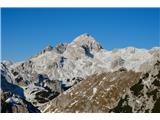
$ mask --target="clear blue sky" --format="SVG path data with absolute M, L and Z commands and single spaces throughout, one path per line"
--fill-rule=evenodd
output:
M 70 9 L 66 8 L 27 8 L 23 9 L 17 8 L 4 8 L 1 10 L 2 22 L 2 59 L 17 61 L 24 60 L 30 57 L 40 51 L 49 44 L 53 46 L 61 42 L 70 42 L 77 36 L 83 33 L 89 33 L 99 41 L 104 48 L 110 50 L 114 48 L 121 48 L 125 47 L 130 46 L 141 48 L 150 48 L 155 46 L 159 46 L 160 32 L 160 9 L 152 8 L 148 9 L 136 8 L 128 8 L 124 9 L 120 8 L 97 8 L 74 8 Z

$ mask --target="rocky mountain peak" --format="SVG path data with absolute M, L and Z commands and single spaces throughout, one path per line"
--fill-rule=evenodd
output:
M 47 52 L 48 51 L 54 50 L 52 49 L 54 48 L 50 45 L 47 46 L 41 51 L 36 55 L 30 58 L 33 59 Z
M 68 44 L 66 43 L 62 43 L 58 44 L 55 48 L 57 52 L 61 54 L 65 51 Z
M 92 42 L 96 42 L 96 41 L 89 33 L 85 33 L 80 35 L 73 40 L 76 42 L 85 42 L 83 41 Z
M 50 51 L 54 49 L 53 48 L 51 45 L 48 45 L 48 46 L 44 48 L 42 52 Z
M 93 38 L 89 33 L 85 33 L 75 38 L 73 42 L 75 42 L 73 43 L 79 46 L 83 47 L 87 48 L 86 47 L 90 49 L 91 50 L 98 51 L 103 48 L 102 47 L 98 42 L 97 42 L 95 38 Z

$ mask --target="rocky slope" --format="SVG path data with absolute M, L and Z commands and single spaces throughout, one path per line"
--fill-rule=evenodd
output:
M 152 68 L 143 74 L 139 80 L 135 85 L 131 86 L 129 90 L 122 96 L 117 104 L 110 112 L 135 112 L 133 113 L 142 112 L 147 112 L 152 113 L 150 112 L 156 113 L 160 113 L 160 61 L 156 61 Z
M 76 38 L 70 43 L 62 43 L 54 47 L 48 46 L 36 55 L 25 61 L 13 63 L 8 61 L 1 61 L 1 89 L 2 95 L 7 93 L 7 97 L 3 97 L 3 99 L 1 103 L 5 104 L 8 98 L 12 97 L 11 104 L 13 101 L 15 96 L 17 96 L 19 100 L 17 101 L 22 101 L 21 104 L 29 103 L 36 109 L 40 109 L 44 111 L 43 105 L 51 102 L 55 98 L 57 99 L 65 93 L 65 91 L 69 91 L 73 89 L 79 89 L 85 85 L 85 81 L 89 90 L 90 87 L 90 92 L 93 91 L 91 87 L 87 81 L 90 81 L 93 85 L 92 81 L 96 83 L 101 81 L 97 77 L 101 77 L 101 75 L 112 76 L 116 76 L 121 78 L 122 75 L 126 77 L 122 80 L 117 80 L 113 82 L 114 87 L 124 82 L 128 83 L 124 87 L 125 89 L 131 86 L 139 78 L 135 76 L 137 76 L 142 72 L 149 70 L 153 65 L 153 61 L 160 59 L 160 48 L 156 47 L 149 50 L 131 47 L 119 49 L 115 49 L 111 51 L 105 50 L 91 35 L 87 34 L 82 34 Z M 62 109 L 57 108 L 57 111 L 76 112 L 72 110 L 66 110 L 63 105 Z M 120 89 L 116 98 L 113 97 L 116 101 L 123 93 Z M 96 78 L 95 80 L 88 80 L 91 76 Z M 96 112 L 96 110 L 89 110 L 85 112 Z M 106 85 L 110 79 L 106 79 L 107 82 L 103 81 Z M 101 109 L 100 108 L 99 112 L 107 112 Z M 128 76 L 133 76 L 133 79 L 129 79 Z M 67 107 L 69 103 L 65 103 Z M 24 112 L 28 112 L 27 111 L 27 107 Z M 108 92 L 105 93 L 107 96 Z M 63 101 L 62 99 L 58 101 Z M 34 112 L 39 112 L 35 110 Z M 81 86 L 80 88 L 77 86 Z
M 60 95 L 56 98 L 43 106 L 41 108 L 43 112 L 116 112 L 120 113 L 121 112 L 125 113 L 146 112 L 151 112 L 155 113 L 156 112 L 160 113 L 160 61 L 154 61 L 150 68 L 151 69 L 146 72 L 142 73 L 136 73 L 132 71 L 128 71 L 120 69 L 120 70 L 114 72 L 104 73 L 98 75 L 96 74 L 89 77 L 88 78 L 77 85 L 73 87 L 69 90 Z
M 135 83 L 138 79 L 140 75 L 140 73 L 136 73 L 132 71 L 124 71 L 118 70 L 118 71 L 111 73 L 113 72 L 92 75 L 85 80 L 84 80 L 77 85 L 73 86 L 71 89 L 64 92 L 56 98 L 43 106 L 41 108 L 43 112 L 108 112 L 109 110 L 123 93 L 125 93 L 126 89 L 127 88 L 128 88 Z

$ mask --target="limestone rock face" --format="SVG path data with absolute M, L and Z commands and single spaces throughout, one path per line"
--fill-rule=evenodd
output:
M 92 50 L 97 52 L 102 49 L 102 47 L 93 37 L 92 38 L 90 34 L 86 33 L 84 34 L 83 34 L 74 39 L 73 43 L 74 43 L 79 46 L 85 47 L 92 51 Z
M 68 44 L 66 44 L 60 43 L 62 44 L 58 44 L 55 48 L 58 53 L 63 54 L 66 49 Z
M 45 52 L 53 50 L 53 47 L 50 45 L 47 46 L 47 47 L 42 50 L 42 51 L 37 54 L 37 56 L 38 56 L 45 53 Z
M 113 60 L 111 64 L 111 68 L 115 68 L 118 67 L 123 66 L 123 65 L 125 62 L 125 60 L 120 57 L 116 57 L 118 58 L 115 58 L 115 60 Z
M 85 50 L 81 47 L 79 47 L 75 45 L 68 45 L 65 52 L 64 53 L 64 57 L 74 60 L 76 60 L 81 59 L 85 57 Z
M 150 48 L 149 53 L 156 57 L 160 57 L 160 49 L 157 47 L 151 49 Z

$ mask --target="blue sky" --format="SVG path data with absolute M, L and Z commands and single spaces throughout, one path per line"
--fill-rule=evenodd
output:
M 3 8 L 1 11 L 2 40 L 2 59 L 17 61 L 24 60 L 30 57 L 40 51 L 45 47 L 50 44 L 54 46 L 59 43 L 70 42 L 77 36 L 83 33 L 89 33 L 99 41 L 104 48 L 110 50 L 114 48 L 121 48 L 125 47 L 130 46 L 141 48 L 150 48 L 155 46 L 159 46 L 160 34 L 159 30 L 160 28 L 160 9 L 152 8 L 149 9 L 145 8 L 97 8 L 49 8 Z

